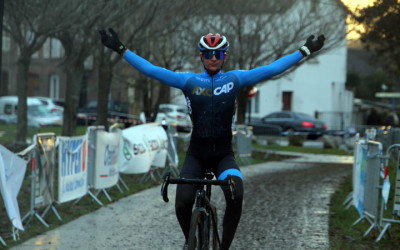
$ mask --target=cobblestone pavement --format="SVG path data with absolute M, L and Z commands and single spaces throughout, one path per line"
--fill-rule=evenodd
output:
M 245 194 L 242 217 L 231 249 L 329 249 L 328 226 L 329 202 L 330 196 L 341 181 L 343 177 L 351 173 L 352 157 L 347 157 L 312 155 L 302 155 L 302 157 L 279 162 L 270 162 L 241 168 L 245 181 Z M 169 193 L 170 203 L 164 203 L 160 195 L 160 188 L 156 187 L 122 199 L 117 202 L 108 205 L 92 213 L 79 218 L 58 228 L 24 242 L 12 249 L 47 250 L 92 249 L 181 249 L 183 242 L 183 237 L 175 216 L 173 203 L 175 196 L 175 190 L 174 185 L 170 185 Z M 216 204 L 221 204 L 218 212 L 220 222 L 222 219 L 224 202 L 219 188 L 213 188 L 212 201 Z

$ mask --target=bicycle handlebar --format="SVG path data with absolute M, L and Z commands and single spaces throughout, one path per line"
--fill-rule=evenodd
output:
M 168 186 L 170 183 L 173 184 L 182 184 L 203 185 L 215 185 L 226 186 L 230 186 L 231 191 L 232 195 L 232 199 L 234 199 L 234 183 L 231 179 L 231 175 L 228 175 L 228 179 L 224 180 L 218 180 L 198 179 L 186 179 L 174 178 L 170 178 L 170 174 L 171 173 L 167 172 L 164 178 L 164 181 L 161 188 L 161 193 L 165 202 L 169 202 L 168 195 Z

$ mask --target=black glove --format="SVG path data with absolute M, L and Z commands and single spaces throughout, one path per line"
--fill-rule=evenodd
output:
M 108 29 L 111 35 L 111 36 L 106 33 L 106 30 L 99 30 L 99 32 L 101 36 L 101 40 L 104 45 L 109 48 L 115 51 L 121 55 L 128 49 L 120 42 L 120 41 L 116 32 L 111 28 Z
M 316 51 L 320 50 L 323 47 L 325 38 L 324 35 L 320 35 L 317 40 L 313 40 L 315 36 L 313 35 L 311 35 L 306 41 L 306 42 L 299 50 L 302 54 L 305 57 Z

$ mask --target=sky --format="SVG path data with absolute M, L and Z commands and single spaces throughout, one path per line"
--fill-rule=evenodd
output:
M 374 1 L 375 3 L 375 0 L 341 0 L 345 6 L 346 5 L 350 10 L 354 10 L 358 8 L 363 8 L 373 4 Z M 349 34 L 347 35 L 347 39 L 350 40 L 356 40 L 360 37 L 359 36 L 357 33 L 357 32 L 351 30 L 358 29 L 363 29 L 360 27 L 358 27 L 352 24 L 351 19 L 348 18 L 347 21 Z

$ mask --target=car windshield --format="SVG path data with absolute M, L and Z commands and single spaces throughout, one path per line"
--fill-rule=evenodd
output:
M 28 115 L 35 116 L 45 116 L 49 114 L 45 106 L 43 105 L 29 105 L 28 108 Z

